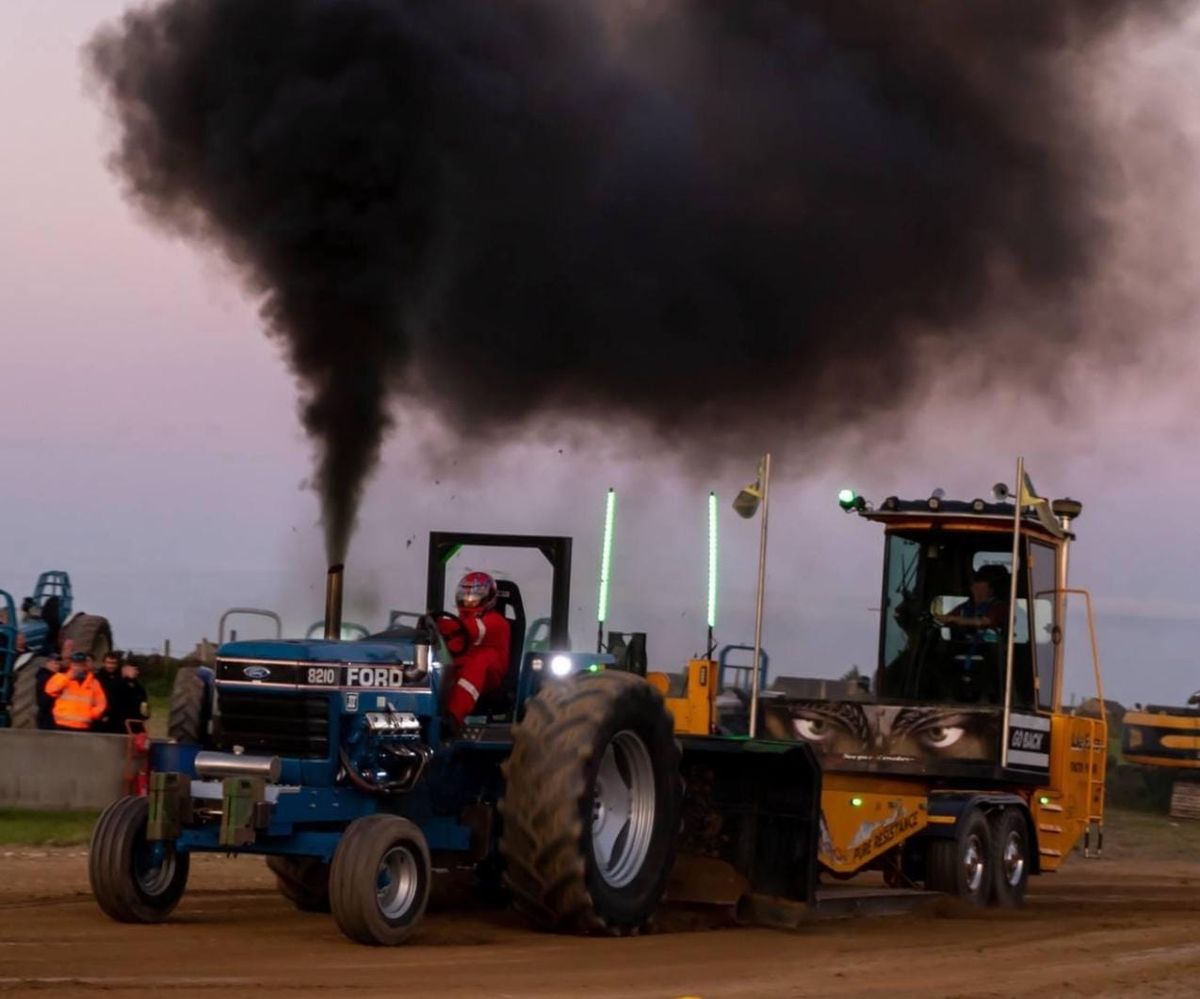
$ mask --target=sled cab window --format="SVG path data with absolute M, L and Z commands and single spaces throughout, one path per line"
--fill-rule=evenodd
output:
M 880 698 L 939 703 L 1002 705 L 1012 582 L 1011 534 L 970 531 L 933 530 L 908 533 L 896 531 L 888 535 L 881 609 L 881 653 L 876 686 Z M 1027 583 L 1019 574 L 1014 635 L 1013 705 L 1032 707 L 1034 690 Z
M 1057 577 L 1055 548 L 1043 543 L 1031 542 L 1029 548 L 1030 578 L 1035 595 L 1031 625 L 1033 634 L 1037 682 L 1037 703 L 1039 708 L 1046 711 L 1053 710 L 1058 668 L 1057 660 L 1059 629 L 1056 612 L 1057 603 L 1054 593 Z

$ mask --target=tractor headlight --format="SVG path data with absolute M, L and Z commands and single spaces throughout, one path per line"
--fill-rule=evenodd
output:
M 573 669 L 573 663 L 570 656 L 559 654 L 551 658 L 550 663 L 550 670 L 553 675 L 560 678 L 565 677 L 571 673 Z

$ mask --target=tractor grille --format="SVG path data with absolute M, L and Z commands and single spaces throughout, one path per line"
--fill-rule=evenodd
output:
M 228 750 L 240 745 L 249 753 L 269 753 L 282 756 L 304 758 L 326 758 L 329 750 L 330 700 L 329 694 L 278 695 L 253 691 L 226 688 L 219 691 L 218 704 L 219 715 L 216 727 L 216 740 L 219 747 Z

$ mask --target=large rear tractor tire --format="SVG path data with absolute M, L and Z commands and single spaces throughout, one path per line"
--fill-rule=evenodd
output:
M 210 723 L 211 715 L 211 685 L 206 682 L 204 671 L 209 668 L 201 666 L 182 666 L 177 669 L 173 682 L 168 719 L 168 738 L 176 743 L 207 746 L 211 743 Z
M 330 892 L 329 887 L 330 865 L 314 857 L 276 856 L 267 857 L 267 865 L 274 874 L 280 894 L 302 912 L 330 913 Z
M 960 899 L 972 906 L 983 907 L 990 903 L 993 890 L 993 853 L 990 829 L 986 816 L 977 808 L 972 808 L 957 820 L 955 838 L 935 839 L 930 842 L 926 860 L 926 887 Z
M 62 635 L 73 643 L 73 652 L 90 652 L 98 668 L 106 655 L 112 651 L 113 643 L 111 626 L 105 617 L 80 613 L 74 616 L 63 628 Z
M 393 815 L 376 814 L 357 819 L 348 826 L 339 843 L 331 865 L 329 881 L 330 907 L 337 925 L 349 939 L 368 945 L 391 946 L 401 944 L 410 937 L 420 923 L 428 903 L 432 882 L 432 870 L 429 850 L 422 831 L 409 820 Z
M 33 657 L 13 677 L 12 700 L 9 711 L 11 727 L 18 729 L 33 729 L 37 727 L 38 706 L 37 699 L 37 674 L 43 660 L 39 657 Z
M 992 862 L 994 882 L 994 903 L 1000 907 L 1016 909 L 1023 908 L 1032 860 L 1028 825 L 1025 817 L 1018 808 L 1009 807 L 993 814 L 991 825 L 993 855 Z
M 680 753 L 673 734 L 673 722 L 658 691 L 642 678 L 613 670 L 549 684 L 528 705 L 524 719 L 514 729 L 513 752 L 504 766 L 506 789 L 499 807 L 503 822 L 501 849 L 506 861 L 506 879 L 517 908 L 538 927 L 554 931 L 635 934 L 649 922 L 661 900 L 674 858 L 681 803 Z
M 145 837 L 148 806 L 146 797 L 128 796 L 117 800 L 102 813 L 93 830 L 89 847 L 88 870 L 90 884 L 97 903 L 104 913 L 116 921 L 130 923 L 158 923 L 164 921 L 177 905 L 185 889 L 189 871 L 189 854 L 176 851 L 173 844 L 147 841 Z

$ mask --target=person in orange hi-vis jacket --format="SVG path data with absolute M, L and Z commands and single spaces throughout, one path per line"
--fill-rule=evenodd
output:
M 45 693 L 54 700 L 53 715 L 57 728 L 74 731 L 88 731 L 105 713 L 107 705 L 104 691 L 94 673 L 92 656 L 85 652 L 74 652 L 71 656 L 70 667 L 50 677 L 46 684 Z
M 497 588 L 494 578 L 483 572 L 470 572 L 463 577 L 456 590 L 456 603 L 458 614 L 466 630 L 467 646 L 461 653 L 452 648 L 456 673 L 447 701 L 447 712 L 451 737 L 455 735 L 481 696 L 500 687 L 509 668 L 511 631 L 509 621 L 496 610 Z M 453 620 L 443 619 L 439 623 L 439 630 L 448 637 L 459 632 Z

